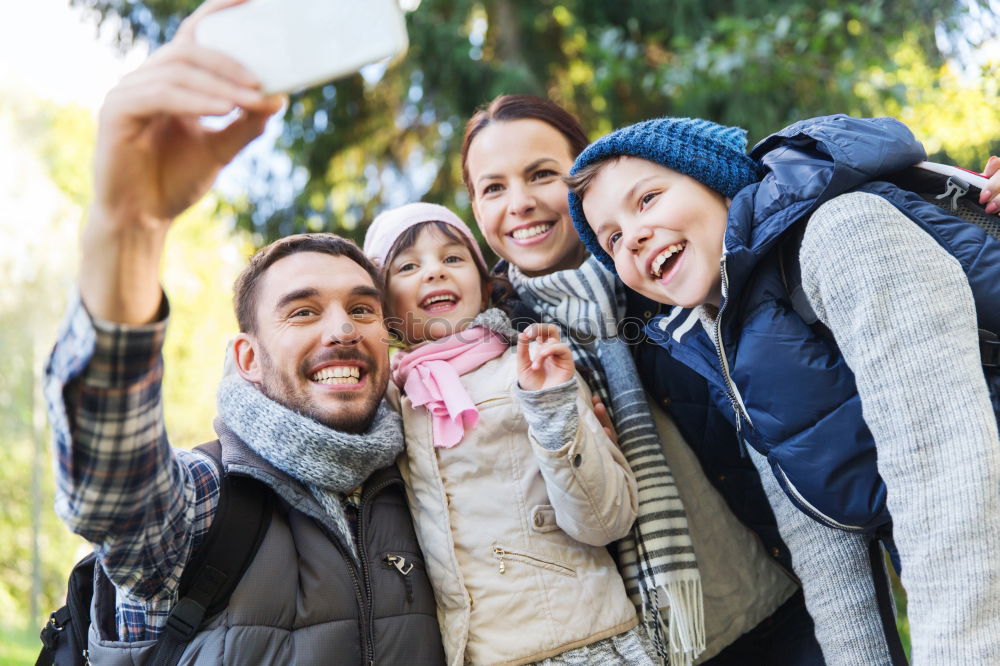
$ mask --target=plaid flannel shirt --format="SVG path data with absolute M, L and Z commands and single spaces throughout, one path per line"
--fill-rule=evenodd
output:
M 177 598 L 179 579 L 192 550 L 204 539 L 218 503 L 219 477 L 214 463 L 202 454 L 171 448 L 166 437 L 161 400 L 162 348 L 166 327 L 166 300 L 162 320 L 145 326 L 129 327 L 91 318 L 77 294 L 71 304 L 46 370 L 45 393 L 54 439 L 56 475 L 56 511 L 72 530 L 93 543 L 105 571 L 117 589 L 116 612 L 119 640 L 128 642 L 155 639 L 164 628 L 167 616 Z

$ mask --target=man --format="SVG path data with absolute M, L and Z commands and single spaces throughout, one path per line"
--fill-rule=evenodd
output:
M 442 663 L 443 657 L 432 592 L 422 568 L 400 478 L 393 464 L 403 445 L 399 419 L 381 403 L 389 372 L 378 274 L 353 243 L 325 233 L 285 238 L 259 251 L 237 282 L 234 300 L 240 327 L 230 361 L 234 370 L 221 382 L 217 428 L 225 472 L 262 481 L 278 499 L 265 538 L 224 611 L 208 622 L 187 647 L 181 663 Z M 94 595 L 114 594 L 115 620 L 93 617 L 88 649 L 94 663 L 137 663 L 147 659 L 178 597 L 178 583 L 193 553 L 205 539 L 220 504 L 220 471 L 208 455 L 169 448 L 160 404 L 161 350 L 168 310 L 158 282 L 159 263 L 170 222 L 205 193 L 220 169 L 257 134 L 284 100 L 262 96 L 253 77 L 233 61 L 194 44 L 193 25 L 207 13 L 237 2 L 210 0 L 181 26 L 175 38 L 110 92 L 101 111 L 95 165 L 95 195 L 84 236 L 79 294 L 49 363 L 47 388 L 58 463 L 57 511 L 73 530 L 92 542 L 114 591 L 98 588 Z M 240 115 L 225 130 L 209 131 L 199 123 L 199 115 L 228 113 L 237 108 Z

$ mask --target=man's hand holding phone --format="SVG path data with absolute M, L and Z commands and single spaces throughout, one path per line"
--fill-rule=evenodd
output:
M 165 235 L 171 221 L 207 193 L 219 171 L 251 140 L 261 133 L 268 118 L 282 107 L 284 97 L 263 95 L 258 79 L 235 60 L 195 43 L 194 32 L 197 22 L 214 12 L 239 4 L 244 0 L 209 0 L 182 23 L 175 37 L 109 92 L 101 109 L 95 159 L 95 194 L 83 240 L 84 253 L 80 283 L 81 295 L 93 317 L 134 325 L 154 319 L 160 307 L 159 264 Z M 224 130 L 209 130 L 198 119 L 205 115 L 224 115 L 238 109 L 240 114 Z
M 270 93 L 289 93 L 355 72 L 364 65 L 403 54 L 408 45 L 405 21 L 397 0 L 252 0 L 206 17 L 195 28 L 195 38 L 198 43 L 226 54 L 242 64 L 258 78 L 264 91 Z

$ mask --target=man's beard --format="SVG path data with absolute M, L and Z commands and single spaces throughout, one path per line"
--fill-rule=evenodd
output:
M 375 374 L 372 361 L 357 351 L 342 352 L 326 360 L 366 360 L 368 385 L 363 393 L 350 393 L 338 394 L 331 392 L 333 396 L 342 396 L 338 405 L 329 407 L 325 410 L 317 405 L 301 384 L 296 385 L 294 377 L 286 371 L 280 371 L 266 351 L 261 348 L 258 352 L 261 364 L 262 377 L 260 389 L 268 398 L 294 411 L 337 431 L 355 434 L 361 434 L 369 430 L 384 396 L 388 375 L 384 365 L 380 374 Z

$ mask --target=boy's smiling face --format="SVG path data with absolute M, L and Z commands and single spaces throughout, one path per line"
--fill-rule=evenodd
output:
M 718 305 L 721 297 L 720 263 L 728 212 L 728 199 L 692 178 L 655 163 L 635 157 L 624 156 L 609 161 L 602 166 L 585 192 L 582 203 L 585 215 L 601 246 L 613 259 L 619 276 L 628 287 L 658 302 L 685 307 L 692 307 L 706 303 Z

